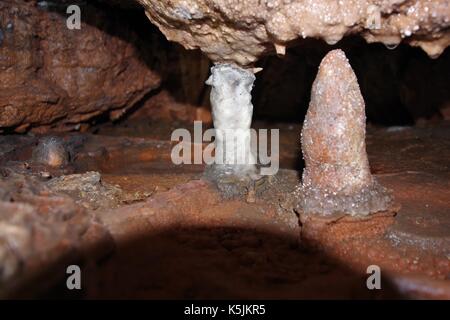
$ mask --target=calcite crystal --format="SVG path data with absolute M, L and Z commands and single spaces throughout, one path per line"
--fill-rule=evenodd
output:
M 215 164 L 223 173 L 241 175 L 254 174 L 256 171 L 256 161 L 251 149 L 251 134 L 250 127 L 252 119 L 253 107 L 251 100 L 251 92 L 255 78 L 254 74 L 250 71 L 231 64 L 219 64 L 211 68 L 211 75 L 205 84 L 212 86 L 210 98 L 212 107 L 212 114 L 215 131 Z
M 283 56 L 285 47 L 298 39 L 309 38 L 323 39 L 330 44 L 334 44 L 348 34 L 360 34 L 369 42 L 381 42 L 392 48 L 402 41 L 414 46 L 419 46 L 431 56 L 436 58 L 450 43 L 450 6 L 448 0 L 244 0 L 138 0 L 145 8 L 147 16 L 169 39 L 177 42 L 189 49 L 199 48 L 215 62 L 233 62 L 240 65 L 249 65 L 268 52 L 275 52 Z
M 303 125 L 301 142 L 305 166 L 302 179 L 302 184 L 299 189 L 301 210 L 305 213 L 314 213 L 326 215 L 339 214 L 362 215 L 388 210 L 392 202 L 392 197 L 389 191 L 379 184 L 371 174 L 366 151 L 365 136 L 365 106 L 356 77 L 343 51 L 335 50 L 328 53 L 322 61 L 312 88 L 310 105 Z

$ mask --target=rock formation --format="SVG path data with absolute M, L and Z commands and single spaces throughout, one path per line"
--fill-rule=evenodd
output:
M 253 107 L 251 100 L 251 92 L 255 78 L 253 73 L 231 64 L 219 64 L 211 68 L 212 74 L 205 84 L 212 85 L 211 96 L 212 114 L 215 131 L 215 164 L 223 167 L 225 172 L 231 174 L 253 174 L 256 170 L 256 161 L 251 149 L 251 137 L 250 126 L 252 121 Z
M 144 46 L 135 46 L 136 35 L 131 27 L 117 22 L 118 16 L 113 12 L 103 11 L 89 4 L 80 4 L 82 12 L 81 30 L 69 30 L 66 25 L 66 4 L 57 2 L 44 2 L 17 0 L 0 1 L 0 131 L 4 128 L 13 128 L 20 133 L 31 127 L 54 125 L 62 129 L 74 129 L 78 123 L 89 120 L 104 113 L 109 113 L 111 119 L 116 119 L 151 90 L 159 86 L 160 76 L 147 66 L 140 51 Z
M 76 204 L 72 198 L 63 194 L 54 192 L 36 177 L 21 174 L 1 167 L 0 185 L 0 297 L 5 298 L 24 283 L 41 276 L 49 282 L 65 276 L 63 272 L 55 274 L 55 270 L 64 271 L 71 262 L 85 258 L 91 254 L 97 258 L 111 252 L 114 244 L 109 233 L 92 214 L 81 206 Z
M 143 5 L 150 20 L 159 27 L 169 40 L 178 42 L 188 49 L 200 48 L 204 52 L 215 62 L 232 62 L 244 66 L 253 63 L 266 53 L 275 51 L 282 56 L 285 52 L 285 47 L 302 38 L 316 38 L 323 39 L 330 44 L 334 44 L 346 35 L 359 33 L 369 42 L 382 42 L 390 47 L 395 46 L 403 40 L 413 46 L 419 46 L 432 57 L 438 57 L 450 43 L 450 6 L 448 0 L 245 0 L 137 0 Z
M 312 88 L 310 105 L 302 128 L 302 148 L 305 164 L 300 191 L 300 207 L 304 213 L 313 213 L 327 215 L 337 214 L 364 215 L 381 211 L 386 211 L 392 203 L 392 198 L 389 191 L 379 184 L 371 174 L 366 151 L 365 136 L 365 106 L 356 77 L 343 51 L 335 50 L 327 54 L 322 61 Z

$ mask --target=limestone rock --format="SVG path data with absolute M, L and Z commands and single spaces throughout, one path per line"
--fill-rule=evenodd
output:
M 276 0 L 164 0 L 157 1 L 148 0 L 137 0 L 143 5 L 150 20 L 159 27 L 169 40 L 178 42 L 188 49 L 199 48 L 215 62 L 233 62 L 242 66 L 249 65 L 268 52 L 284 53 L 284 47 L 298 39 L 307 38 L 320 38 L 331 44 L 337 43 L 344 36 L 357 33 L 362 35 L 369 42 L 382 42 L 390 46 L 394 46 L 403 40 L 414 46 L 420 46 L 432 57 L 438 56 L 450 43 L 450 8 L 448 0 Z
M 55 193 L 62 193 L 67 195 L 76 201 L 76 203 L 88 209 L 93 210 L 101 208 L 106 208 L 117 207 L 120 202 L 120 197 L 122 193 L 121 189 L 116 186 L 107 183 L 101 180 L 101 175 L 97 172 L 87 172 L 80 174 L 65 175 L 55 178 L 54 178 L 47 182 L 46 186 Z
M 109 233 L 94 216 L 82 207 L 76 204 L 74 200 L 67 196 L 54 193 L 35 177 L 23 175 L 1 167 L 0 184 L 0 205 L 0 297 L 4 298 L 18 290 L 25 282 L 44 275 L 45 283 L 50 284 L 57 279 L 64 277 L 66 267 L 74 261 L 85 259 L 92 254 L 95 260 L 102 257 L 113 249 L 113 241 Z
M 143 57 L 144 46 L 136 42 L 137 37 L 134 31 L 127 23 L 121 24 L 119 11 L 105 8 L 101 10 L 91 4 L 80 4 L 82 12 L 81 30 L 69 30 L 66 25 L 66 9 L 68 4 L 64 2 L 54 2 L 15 0 L 4 0 L 0 5 L 0 128 L 14 128 L 20 132 L 32 127 L 43 126 L 56 126 L 62 129 L 73 129 L 79 123 L 110 111 L 110 118 L 116 118 L 142 98 L 151 90 L 159 86 L 160 78 L 158 74 L 150 69 Z

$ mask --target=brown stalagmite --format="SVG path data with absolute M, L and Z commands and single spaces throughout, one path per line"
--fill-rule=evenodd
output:
M 356 77 L 343 51 L 339 50 L 332 50 L 321 62 L 317 76 L 313 84 L 309 108 L 303 125 L 301 141 L 305 167 L 300 188 L 300 209 L 305 213 L 314 213 L 326 215 L 337 214 L 363 215 L 388 210 L 393 201 L 389 191 L 379 184 L 371 174 L 366 152 L 365 137 L 365 106 Z

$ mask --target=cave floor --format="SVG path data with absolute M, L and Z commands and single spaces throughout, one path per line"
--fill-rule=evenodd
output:
M 280 172 L 268 180 L 253 199 L 224 199 L 214 185 L 202 178 L 203 165 L 173 165 L 169 155 L 175 142 L 170 142 L 170 132 L 182 124 L 140 123 L 133 124 L 105 125 L 90 133 L 72 133 L 61 136 L 72 153 L 70 164 L 54 168 L 32 162 L 32 151 L 40 137 L 34 136 L 3 136 L 0 140 L 0 164 L 2 172 L 9 170 L 24 176 L 32 176 L 55 192 L 66 193 L 93 218 L 86 223 L 86 231 L 75 240 L 63 233 L 53 236 L 58 244 L 62 238 L 65 245 L 53 248 L 52 254 L 70 256 L 61 260 L 49 259 L 45 248 L 36 246 L 31 253 L 23 254 L 22 267 L 17 269 L 16 278 L 27 279 L 22 281 L 11 280 L 10 295 L 20 297 L 37 296 L 75 298 L 298 298 L 450 298 L 450 123 L 442 122 L 420 127 L 367 128 L 367 148 L 372 172 L 383 185 L 391 189 L 400 208 L 396 215 L 380 215 L 368 220 L 320 224 L 318 228 L 301 225 L 297 215 L 285 200 L 298 182 L 302 166 L 298 125 L 271 125 L 280 128 Z M 83 272 L 83 290 L 76 292 L 65 290 L 65 266 L 68 262 L 81 264 Z M 371 265 L 379 265 L 382 277 L 382 290 L 367 290 L 367 268 Z M 68 180 L 58 184 L 48 184 L 52 177 L 85 173 L 84 180 Z M 47 214 L 49 209 L 42 204 L 35 210 L 41 215 Z M 86 182 L 103 186 L 84 190 Z M 101 181 L 94 180 L 93 171 L 101 173 Z M 3 174 L 3 180 L 12 179 L 10 174 Z M 264 123 L 256 123 L 260 127 L 270 127 Z M 38 196 L 45 203 L 45 193 Z

